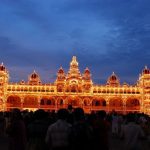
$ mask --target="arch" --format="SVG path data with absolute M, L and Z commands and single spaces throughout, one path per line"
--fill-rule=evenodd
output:
M 127 107 L 140 106 L 140 101 L 136 98 L 129 98 L 131 99 L 127 99 L 126 104 Z
M 29 90 L 28 89 L 26 86 L 24 89 L 25 92 Z M 22 90 L 23 92 L 23 89 Z
M 54 92 L 54 88 L 52 88 L 51 87 L 50 92 Z
M 106 101 L 104 99 L 102 102 L 102 106 L 106 106 Z
M 45 103 L 44 104 L 44 99 L 41 99 L 40 104 L 40 105 L 44 105 Z
M 101 93 L 101 88 L 98 88 L 98 93 Z
M 48 109 L 48 110 L 56 108 L 55 107 L 55 100 L 51 97 L 42 97 L 42 99 L 40 101 L 40 108 L 43 109 Z
M 12 91 L 15 91 L 15 87 L 12 87 Z
M 93 99 L 92 102 L 92 106 L 106 106 L 106 100 L 102 98 L 103 99 Z
M 109 106 L 118 107 L 124 106 L 123 105 L 123 101 L 121 99 L 117 98 L 112 98 L 114 99 L 110 99 L 109 102 Z
M 112 110 L 119 111 L 123 111 L 123 100 L 120 98 L 113 98 L 109 100 L 109 110 L 111 111 Z
M 32 89 L 35 93 L 37 90 L 37 88 L 35 87 Z
M 83 98 L 83 105 L 85 106 L 89 106 L 90 104 L 90 99 L 89 98 L 85 98 L 84 100 Z
M 42 86 L 41 92 L 45 92 L 45 88 L 43 87 Z
M 115 93 L 118 93 L 118 89 L 115 89 Z
M 95 87 L 93 90 L 93 93 L 97 93 L 97 89 Z
M 136 98 L 129 98 L 128 100 L 127 98 L 126 105 L 126 110 L 129 111 L 140 111 L 140 100 Z
M 64 100 L 61 98 L 60 97 L 57 101 L 58 106 L 59 105 L 63 105 L 64 104 Z
M 48 99 L 46 104 L 49 105 L 53 104 L 51 103 L 53 102 L 49 99 Z
M 50 105 L 55 105 L 55 99 L 51 97 L 51 98 L 48 99 Z M 50 103 L 50 101 L 51 101 L 51 102 Z
M 47 103 L 48 98 L 47 97 L 43 97 L 40 101 L 40 105 L 46 105 Z
M 55 105 L 55 102 L 53 98 L 43 97 L 40 101 L 40 105 Z
M 74 93 L 78 91 L 78 89 L 77 85 L 71 85 L 70 87 L 70 91 Z
M 7 99 L 7 105 L 6 103 L 7 107 L 8 108 L 21 108 L 21 98 L 18 96 L 9 96 Z
M 20 91 L 22 89 L 19 87 L 17 87 L 17 91 Z
M 66 108 L 66 106 L 64 98 L 60 97 L 56 99 L 58 100 L 56 102 L 57 106 L 58 109 L 62 108 Z
M 77 100 L 72 99 L 70 100 L 69 100 L 68 104 L 74 106 L 78 106 L 78 104 Z
M 106 89 L 102 89 L 102 93 L 107 93 Z
M 123 93 L 123 89 L 120 89 L 119 92 L 121 95 Z
M 26 96 L 24 99 L 23 107 L 26 108 L 38 108 L 38 98 L 34 96 Z
M 79 107 L 81 102 L 79 98 L 67 98 L 67 101 L 68 105 L 72 105 L 74 107 Z
M 51 91 L 50 90 L 47 86 L 46 91 L 47 92 Z
M 29 87 L 29 91 L 31 92 L 32 91 L 32 87 Z

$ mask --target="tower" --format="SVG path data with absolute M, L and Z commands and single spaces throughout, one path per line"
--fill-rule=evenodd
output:
M 70 63 L 70 67 L 68 72 L 66 76 L 66 91 L 75 92 L 81 92 L 82 88 L 82 77 L 78 67 L 78 63 L 75 55 L 74 57 L 73 55 L 72 60 Z
M 150 70 L 146 65 L 144 69 L 143 69 L 141 74 L 140 74 L 138 82 L 139 82 L 139 86 L 145 88 L 143 89 L 147 89 L 150 88 Z M 146 92 L 148 92 L 147 90 Z
M 72 60 L 70 63 L 70 66 L 66 79 L 72 79 L 70 78 L 74 79 L 73 78 L 81 79 L 81 74 L 78 67 L 78 63 L 75 55 L 74 57 L 73 55 Z
M 146 65 L 145 67 L 142 71 L 142 72 L 139 77 L 138 84 L 139 88 L 140 86 L 141 92 L 140 90 L 141 96 L 141 105 L 140 103 L 141 107 L 141 112 L 143 112 L 149 114 L 150 114 L 150 70 Z
M 85 71 L 84 69 L 83 78 L 83 88 L 85 92 L 90 92 L 91 87 L 93 83 L 92 82 L 91 77 L 91 73 L 88 67 L 86 67 Z
M 6 109 L 6 101 L 7 87 L 9 79 L 9 74 L 3 63 L 0 65 L 0 111 L 5 111 Z
M 65 73 L 62 67 L 61 66 L 57 73 L 57 78 L 55 82 L 55 83 L 57 87 L 57 91 L 59 92 L 63 92 L 65 81 Z

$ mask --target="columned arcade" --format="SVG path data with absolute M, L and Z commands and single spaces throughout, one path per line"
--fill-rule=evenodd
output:
M 143 112 L 150 115 L 150 71 L 147 66 L 143 69 L 135 85 L 130 85 L 126 83 L 121 83 L 119 77 L 113 72 L 107 79 L 105 84 L 94 84 L 91 77 L 91 71 L 87 66 L 81 74 L 79 68 L 79 64 L 75 55 L 73 57 L 70 63 L 69 70 L 66 72 L 61 66 L 58 70 L 57 74 L 56 79 L 53 83 L 43 83 L 39 74 L 34 70 L 28 77 L 28 81 L 22 80 L 16 83 L 9 83 L 9 73 L 3 63 L 0 66 L 0 111 L 8 111 L 14 108 L 18 108 L 21 110 L 25 110 L 34 111 L 38 109 L 43 109 L 46 111 L 56 111 L 61 108 L 67 108 L 69 104 L 74 108 L 78 107 L 82 107 L 87 114 L 93 111 L 104 110 L 107 112 L 116 111 L 120 113 L 137 112 Z

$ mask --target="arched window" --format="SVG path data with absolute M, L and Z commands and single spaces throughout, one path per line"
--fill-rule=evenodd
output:
M 51 105 L 51 100 L 47 100 L 47 105 Z
M 40 105 L 44 105 L 44 99 L 42 99 L 40 103 Z
M 104 99 L 102 102 L 102 106 L 106 106 L 106 101 Z
M 63 100 L 61 98 L 60 103 L 60 105 L 63 105 Z
M 98 101 L 96 101 L 95 104 L 95 106 L 100 106 L 100 102 Z

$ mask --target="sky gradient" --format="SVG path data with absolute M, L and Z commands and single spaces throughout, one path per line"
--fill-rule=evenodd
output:
M 106 83 L 107 78 L 111 75 L 113 71 L 117 74 L 121 82 L 126 82 L 130 84 L 134 84 L 145 65 L 150 66 L 150 0 L 41 0 L 0 0 L 0 61 L 3 62 L 8 69 L 10 74 L 10 82 L 17 82 L 23 79 L 27 82 L 28 75 L 32 73 L 35 69 L 41 77 L 42 82 L 54 82 L 56 78 L 56 73 L 61 65 L 67 73 L 69 65 L 73 55 L 76 55 L 78 60 L 81 73 L 83 73 L 84 69 L 88 66 L 92 74 L 92 78 L 94 83 L 102 84 Z

